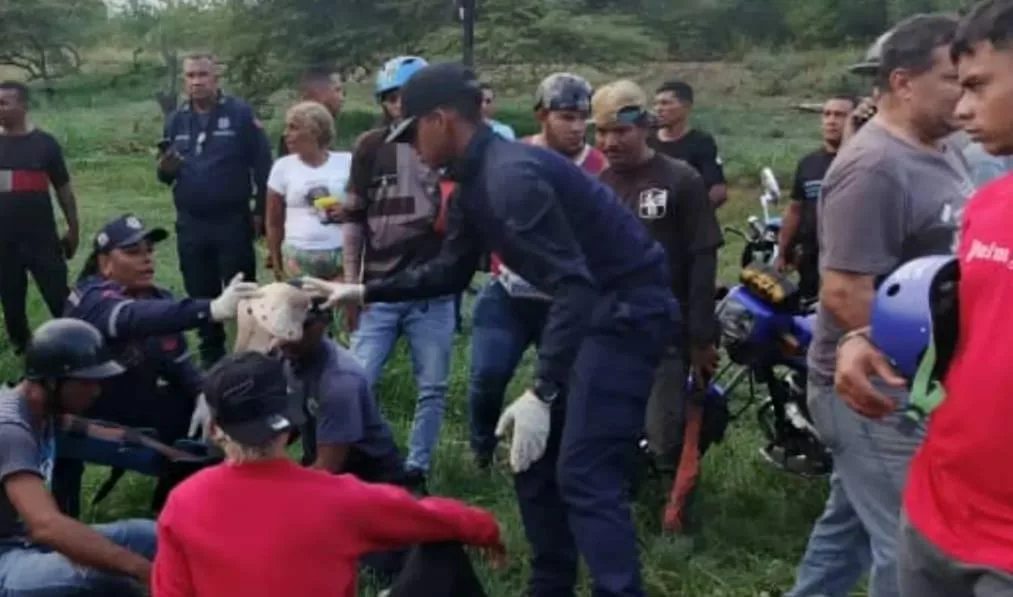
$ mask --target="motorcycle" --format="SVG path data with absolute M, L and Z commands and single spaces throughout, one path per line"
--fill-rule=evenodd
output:
M 745 267 L 756 262 L 772 265 L 778 257 L 778 238 L 782 223 L 782 218 L 778 216 L 772 216 L 770 212 L 771 206 L 776 205 L 781 197 L 781 191 L 775 176 L 769 167 L 765 167 L 761 171 L 760 175 L 762 191 L 760 198 L 762 210 L 762 219 L 754 214 L 747 219 L 747 233 L 733 227 L 726 227 L 725 232 L 741 237 L 745 242 L 740 260 L 740 267 Z
M 807 404 L 806 381 L 807 374 L 806 353 L 812 338 L 815 313 L 814 306 L 800 299 L 797 285 L 771 265 L 763 262 L 754 262 L 742 269 L 739 285 L 731 288 L 720 300 L 715 312 L 721 328 L 721 343 L 728 356 L 728 362 L 717 373 L 712 381 L 712 392 L 728 395 L 743 382 L 748 382 L 748 401 L 732 418 L 734 420 L 759 399 L 757 419 L 767 444 L 759 450 L 763 459 L 777 469 L 807 477 L 821 477 L 830 473 L 832 466 L 830 455 L 813 426 Z M 761 387 L 766 387 L 766 395 L 760 398 Z

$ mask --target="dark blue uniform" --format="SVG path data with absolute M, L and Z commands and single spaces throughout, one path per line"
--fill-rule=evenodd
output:
M 628 501 L 629 474 L 634 468 L 636 442 L 643 430 L 645 408 L 663 346 L 671 341 L 679 315 L 671 289 L 665 252 L 611 190 L 554 152 L 497 138 L 485 128 L 475 136 L 465 156 L 450 169 L 461 193 L 450 206 L 447 236 L 440 256 L 420 267 L 365 285 L 367 302 L 421 299 L 461 291 L 469 282 L 482 252 L 496 252 L 509 268 L 554 298 L 540 343 L 537 377 L 565 388 L 565 408 L 553 408 L 552 429 L 544 458 L 514 478 L 526 532 L 533 551 L 531 594 L 536 597 L 573 595 L 579 548 L 594 578 L 596 596 L 642 596 L 635 530 Z
M 170 444 L 186 435 L 196 399 L 201 390 L 202 375 L 193 362 L 183 332 L 210 321 L 210 301 L 201 299 L 175 300 L 168 291 L 157 288 L 147 297 L 127 296 L 119 284 L 94 275 L 82 280 L 68 298 L 65 316 L 87 321 L 101 332 L 115 359 L 127 369 L 125 373 L 103 382 L 101 396 L 86 416 L 131 426 L 157 429 L 159 440 Z M 76 515 L 83 462 L 74 460 L 58 460 L 54 481 L 54 492 L 68 513 Z
M 222 95 L 211 113 L 199 114 L 187 102 L 168 118 L 164 135 L 184 160 L 175 178 L 159 172 L 158 179 L 172 186 L 177 215 L 176 229 L 179 260 L 187 294 L 193 297 L 214 298 L 236 273 L 243 272 L 247 281 L 255 280 L 256 264 L 250 200 L 255 197 L 253 213 L 263 216 L 267 177 L 272 163 L 269 142 L 251 107 L 239 98 Z M 225 332 L 220 324 L 209 323 L 200 328 L 202 361 L 209 366 L 225 354 Z

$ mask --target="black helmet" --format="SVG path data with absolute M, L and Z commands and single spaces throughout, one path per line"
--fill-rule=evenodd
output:
M 102 380 L 122 373 L 126 370 L 110 356 L 102 336 L 96 328 L 84 321 L 70 318 L 56 318 L 37 328 L 25 352 L 25 378 L 34 381 L 40 381 L 48 379 L 73 379 Z

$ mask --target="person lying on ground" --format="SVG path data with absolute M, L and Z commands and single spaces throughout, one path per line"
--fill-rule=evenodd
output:
M 128 597 L 145 595 L 156 547 L 154 522 L 147 520 L 128 520 L 91 527 L 61 513 L 49 490 L 56 456 L 56 428 L 67 416 L 86 412 L 99 395 L 102 381 L 124 373 L 124 368 L 112 359 L 100 333 L 91 325 L 75 319 L 54 319 L 37 328 L 25 352 L 25 379 L 13 389 L 0 389 L 0 595 L 15 597 L 33 595 L 90 595 L 105 597 Z
M 368 552 L 417 545 L 390 596 L 468 597 L 485 595 L 462 545 L 484 548 L 497 559 L 504 555 L 498 523 L 490 513 L 447 498 L 414 499 L 405 489 L 389 485 L 365 483 L 355 477 L 300 467 L 289 459 L 285 450 L 292 433 L 306 421 L 302 397 L 290 391 L 282 361 L 257 352 L 230 354 L 208 373 L 204 389 L 212 415 L 213 436 L 227 454 L 225 463 L 194 475 L 174 489 L 158 521 L 159 552 L 154 563 L 153 597 L 188 597 L 310 595 L 353 597 L 357 594 L 357 560 Z
M 103 333 L 110 351 L 126 369 L 122 374 L 102 381 L 102 394 L 86 414 L 90 417 L 129 426 L 155 428 L 160 441 L 169 444 L 186 436 L 202 377 L 189 352 L 184 332 L 210 322 L 234 319 L 239 299 L 255 297 L 259 291 L 256 284 L 243 282 L 238 275 L 217 299 L 175 299 L 170 292 L 155 283 L 154 246 L 169 236 L 163 228 L 146 229 L 142 221 L 132 214 L 125 214 L 107 223 L 95 236 L 92 251 L 67 302 L 65 316 L 88 322 Z M 83 461 L 58 458 L 55 474 L 54 493 L 66 513 L 77 517 Z

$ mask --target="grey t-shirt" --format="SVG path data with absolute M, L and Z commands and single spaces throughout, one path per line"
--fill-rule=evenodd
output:
M 55 444 L 52 435 L 40 436 L 33 428 L 30 422 L 30 413 L 24 400 L 20 394 L 10 388 L 0 388 L 0 540 L 26 536 L 25 530 L 20 522 L 19 515 L 11 503 L 3 486 L 8 478 L 17 473 L 34 473 L 44 480 L 47 486 L 50 484 L 55 456 Z
M 304 392 L 308 412 L 315 420 L 315 429 L 305 435 L 315 437 L 315 444 L 348 444 L 350 448 L 346 463 L 346 471 L 370 482 L 391 482 L 400 476 L 403 467 L 392 433 L 371 393 L 364 368 L 352 354 L 331 340 L 323 340 L 317 351 L 303 363 L 293 363 L 291 368 L 296 386 Z
M 894 135 L 874 121 L 869 123 L 841 150 L 824 179 L 818 208 L 818 230 L 821 268 L 874 276 L 878 282 L 902 263 L 921 256 L 953 253 L 959 216 L 968 197 L 975 191 L 959 152 L 946 145 L 944 151 L 934 151 L 918 147 Z M 824 385 L 832 382 L 836 359 L 836 346 L 843 332 L 831 314 L 821 304 L 808 357 L 811 379 Z

